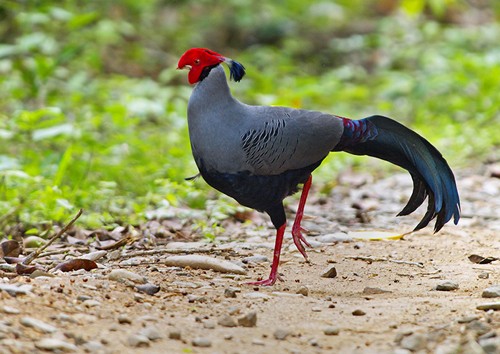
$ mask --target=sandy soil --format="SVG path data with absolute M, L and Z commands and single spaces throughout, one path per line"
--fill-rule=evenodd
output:
M 5 291 L 0 292 L 0 353 L 36 353 L 45 351 L 38 348 L 42 338 L 55 338 L 72 346 L 48 349 L 54 352 L 129 353 L 457 353 L 500 352 L 500 311 L 479 311 L 476 306 L 490 302 L 499 302 L 499 298 L 482 298 L 483 289 L 500 284 L 500 264 L 498 260 L 488 264 L 476 264 L 467 259 L 471 255 L 500 257 L 500 212 L 495 201 L 488 203 L 486 195 L 500 191 L 498 180 L 481 176 L 464 176 L 463 223 L 459 226 L 447 226 L 435 236 L 430 227 L 399 240 L 354 240 L 327 245 L 315 242 L 316 247 L 309 251 L 310 263 L 306 263 L 294 249 L 290 238 L 285 241 L 280 269 L 283 280 L 272 287 L 256 287 L 245 285 L 245 281 L 268 276 L 270 262 L 247 263 L 248 274 L 236 276 L 205 270 L 174 268 L 161 264 L 166 254 L 129 258 L 123 256 L 135 250 L 134 245 L 122 250 L 119 256 L 109 254 L 98 261 L 100 269 L 57 274 L 53 277 L 3 277 L 2 283 L 32 285 L 28 294 L 12 296 Z M 321 235 L 355 229 L 372 230 L 379 228 L 396 232 L 409 230 L 418 220 L 418 216 L 395 220 L 393 211 L 403 206 L 396 192 L 386 200 L 377 197 L 380 188 L 366 188 L 364 197 L 359 199 L 364 187 L 354 188 L 338 186 L 337 199 L 359 200 L 368 205 L 365 218 L 347 204 L 338 205 L 335 198 L 314 197 L 305 212 L 312 217 L 305 224 L 311 231 L 310 240 L 317 240 Z M 272 256 L 273 232 L 265 218 L 253 213 L 253 223 L 234 224 L 207 255 L 236 262 L 255 255 Z M 108 278 L 110 270 L 122 268 L 145 277 L 149 283 L 159 285 L 162 289 L 154 295 L 139 293 L 131 283 L 113 281 Z M 257 320 L 255 327 L 225 327 L 220 321 L 225 315 L 236 321 L 250 312 L 256 312 Z M 23 325 L 23 317 L 32 317 L 56 328 L 50 333 Z M 408 183 L 396 177 L 376 183 L 398 185 L 407 194 Z M 458 283 L 458 290 L 436 291 L 436 286 L 447 281 Z M 324 270 L 332 265 L 336 268 L 337 276 L 333 278 L 320 277 Z M 204 338 L 209 347 L 198 347 L 192 343 L 197 338 Z M 151 338 L 142 344 L 136 344 L 140 333 Z M 227 297 L 227 290 L 235 292 L 236 297 Z M 484 346 L 488 340 L 494 344 Z

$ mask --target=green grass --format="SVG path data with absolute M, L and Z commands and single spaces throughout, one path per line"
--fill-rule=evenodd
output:
M 224 199 L 214 204 L 211 200 L 220 198 L 200 180 L 187 182 L 183 178 L 197 174 L 187 137 L 186 106 L 191 90 L 187 83 L 186 72 L 175 71 L 176 60 L 190 46 L 208 46 L 244 63 L 248 74 L 240 84 L 231 83 L 234 95 L 247 103 L 281 105 L 315 109 L 355 118 L 379 113 L 393 117 L 419 131 L 436 145 L 453 165 L 462 168 L 482 160 L 500 146 L 500 89 L 499 23 L 491 20 L 475 26 L 442 23 L 439 5 L 427 17 L 416 7 L 410 15 L 396 10 L 391 17 L 370 13 L 358 2 L 339 2 L 339 8 L 329 11 L 335 20 L 297 1 L 285 7 L 265 5 L 255 8 L 250 1 L 232 1 L 226 6 L 187 1 L 167 5 L 154 1 L 140 5 L 131 1 L 115 4 L 41 1 L 34 7 L 7 0 L 0 8 L 4 18 L 0 30 L 0 93 L 0 224 L 0 233 L 9 234 L 10 226 L 19 222 L 29 228 L 65 221 L 82 206 L 86 211 L 80 221 L 86 228 L 143 222 L 146 212 L 161 207 L 184 205 L 202 210 L 210 200 L 210 215 L 199 227 L 209 229 L 213 221 L 223 219 L 236 205 Z M 366 160 L 336 153 L 319 171 L 318 181 L 326 182 L 347 165 L 364 165 Z M 233 22 L 224 20 L 231 11 L 238 13 Z

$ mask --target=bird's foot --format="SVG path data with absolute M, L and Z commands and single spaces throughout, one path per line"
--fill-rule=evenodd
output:
M 292 228 L 292 236 L 294 243 L 301 254 L 302 254 L 306 261 L 308 261 L 308 258 L 305 249 L 304 245 L 310 248 L 311 246 L 307 241 L 303 235 L 302 232 L 307 232 L 307 230 L 303 228 L 299 225 L 294 224 Z
M 277 279 L 275 277 L 274 279 L 270 277 L 270 278 L 263 280 L 262 280 L 251 282 L 244 283 L 247 285 L 264 286 L 273 286 Z

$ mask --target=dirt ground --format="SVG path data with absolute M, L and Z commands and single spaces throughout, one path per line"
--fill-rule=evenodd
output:
M 434 236 L 431 227 L 397 240 L 374 240 L 352 237 L 351 231 L 363 230 L 362 238 L 380 230 L 398 234 L 410 230 L 423 214 L 401 218 L 395 217 L 411 191 L 411 181 L 401 174 L 375 181 L 369 176 L 358 176 L 339 183 L 328 198 L 312 192 L 304 225 L 310 232 L 308 238 L 314 247 L 308 251 L 310 263 L 306 263 L 294 248 L 290 238 L 285 240 L 280 268 L 282 279 L 270 288 L 245 285 L 246 281 L 268 276 L 274 235 L 266 217 L 254 212 L 249 222 L 225 224 L 225 232 L 212 245 L 196 242 L 168 243 L 179 240 L 172 237 L 155 239 L 156 247 L 142 243 L 140 248 L 133 245 L 109 252 L 97 261 L 99 268 L 91 271 L 55 272 L 53 277 L 3 276 L 0 285 L 29 286 L 26 292 L 0 291 L 0 353 L 77 352 L 102 353 L 441 353 L 500 353 L 500 311 L 476 309 L 479 305 L 493 302 L 500 303 L 500 298 L 482 298 L 483 289 L 500 284 L 500 260 L 478 265 L 470 261 L 468 256 L 500 257 L 500 178 L 490 177 L 486 171 L 482 174 L 462 174 L 460 178 L 463 218 L 458 226 L 450 225 Z M 248 272 L 244 276 L 205 270 L 167 266 L 163 261 L 174 252 L 178 253 L 201 254 L 245 266 Z M 142 276 L 151 284 L 159 285 L 160 290 L 152 295 L 138 291 L 133 280 L 116 281 L 109 278 L 110 271 L 121 268 Z M 258 318 L 254 327 L 238 326 L 238 319 L 253 312 Z M 155 225 L 184 228 L 185 222 L 174 218 Z M 437 286 L 447 282 L 457 283 L 458 289 L 446 291 L 435 290 Z M 325 269 L 334 266 L 338 275 L 332 278 L 320 277 Z M 41 320 L 48 328 L 29 324 L 25 317 Z M 135 251 L 148 249 L 158 253 L 133 256 Z M 80 248 L 64 257 L 76 257 L 85 252 Z M 53 255 L 44 264 L 63 259 L 61 255 Z M 296 206 L 296 200 L 289 203 L 290 211 Z M 324 235 L 333 235 L 328 243 Z M 336 238 L 346 234 L 342 242 Z M 53 337 L 54 342 L 42 340 Z

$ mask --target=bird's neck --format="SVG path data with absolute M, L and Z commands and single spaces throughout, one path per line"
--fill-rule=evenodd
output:
M 207 109 L 208 104 L 213 107 L 219 103 L 222 104 L 227 104 L 227 102 L 233 100 L 227 81 L 225 72 L 221 65 L 219 65 L 211 70 L 208 76 L 196 85 L 194 89 L 190 100 L 190 104 L 200 104 L 203 109 Z

